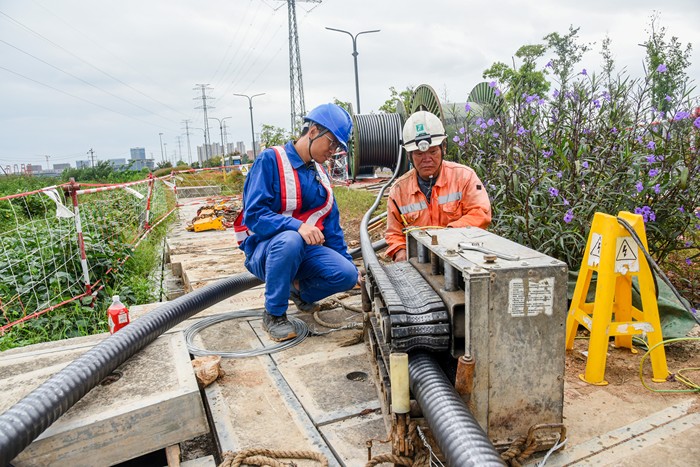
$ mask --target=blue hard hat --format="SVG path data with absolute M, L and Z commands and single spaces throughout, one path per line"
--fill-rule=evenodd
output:
M 320 105 L 312 110 L 304 117 L 304 121 L 309 121 L 317 124 L 327 129 L 331 132 L 346 151 L 348 150 L 347 143 L 350 137 L 352 130 L 352 121 L 348 112 L 344 109 L 336 104 L 329 103 Z

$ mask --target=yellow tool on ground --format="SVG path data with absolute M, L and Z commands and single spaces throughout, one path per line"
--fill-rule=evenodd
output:
M 210 230 L 227 230 L 223 223 L 223 216 L 207 216 L 196 219 L 192 223 L 187 225 L 186 230 L 191 231 L 198 232 Z

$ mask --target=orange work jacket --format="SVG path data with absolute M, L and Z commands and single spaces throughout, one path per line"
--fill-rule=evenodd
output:
M 443 160 L 439 175 L 432 189 L 430 204 L 420 189 L 417 180 L 417 173 L 414 168 L 398 179 L 391 189 L 389 194 L 386 239 L 388 246 L 386 255 L 392 258 L 400 250 L 406 248 L 406 238 L 402 230 L 407 227 L 433 226 L 450 227 L 459 227 L 472 226 L 485 229 L 491 223 L 491 207 L 488 195 L 482 183 L 472 168 L 457 163 Z

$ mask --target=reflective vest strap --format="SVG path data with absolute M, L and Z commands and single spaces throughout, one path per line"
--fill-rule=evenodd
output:
M 239 246 L 247 237 L 253 235 L 243 223 L 243 208 L 238 214 L 234 222 L 234 236 Z
M 327 197 L 325 203 L 315 209 L 303 213 L 297 218 L 308 224 L 314 225 L 321 230 L 323 230 L 323 222 L 330 212 L 333 206 L 333 201 L 334 201 L 332 188 L 329 177 L 322 166 L 315 161 L 315 166 L 322 184 L 327 192 Z
M 280 182 L 281 200 L 281 214 L 288 216 L 294 216 L 300 212 L 301 206 L 301 190 L 296 171 L 292 167 L 286 152 L 282 146 L 276 146 L 272 148 L 275 152 L 278 169 L 278 174 Z

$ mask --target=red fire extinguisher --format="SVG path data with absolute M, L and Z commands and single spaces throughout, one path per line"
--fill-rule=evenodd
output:
M 110 331 L 110 334 L 113 334 L 120 329 L 130 323 L 129 312 L 125 305 L 120 300 L 120 296 L 116 295 L 112 297 L 113 302 L 108 309 L 108 319 Z

